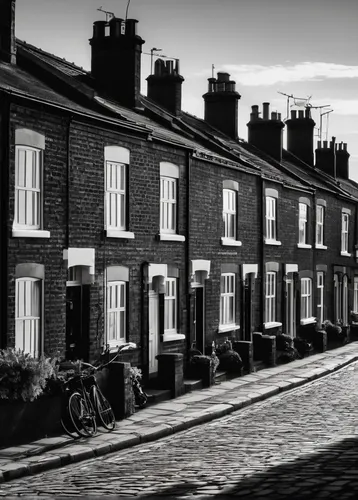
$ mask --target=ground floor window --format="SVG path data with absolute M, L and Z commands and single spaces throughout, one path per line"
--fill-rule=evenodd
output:
M 324 316 L 324 273 L 322 272 L 317 272 L 317 318 L 321 326 L 324 320 L 323 314 Z
M 120 344 L 125 342 L 126 338 L 126 282 L 120 281 L 111 281 L 107 283 L 107 321 L 106 325 L 107 341 L 110 347 L 115 347 Z
M 301 319 L 307 319 L 312 317 L 312 278 L 302 278 L 301 281 Z
M 271 271 L 266 273 L 265 288 L 265 323 L 271 323 L 276 321 L 276 272 Z
M 225 273 L 221 275 L 221 287 L 220 310 L 220 325 L 230 325 L 235 324 L 235 273 Z
M 164 333 L 177 333 L 177 278 L 166 278 L 165 283 L 164 309 Z
M 354 278 L 354 282 L 353 299 L 353 311 L 357 313 L 358 311 L 358 276 L 355 276 Z
M 15 322 L 15 348 L 27 353 L 36 358 L 41 354 L 41 302 L 41 288 L 42 280 L 28 277 L 16 278 L 16 295 L 15 299 L 16 303 Z
M 342 286 L 342 317 L 343 325 L 347 325 L 348 323 L 348 308 L 349 310 L 348 303 L 348 279 L 347 275 L 343 275 Z

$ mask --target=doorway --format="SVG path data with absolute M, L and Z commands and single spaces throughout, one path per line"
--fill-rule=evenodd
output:
M 205 339 L 204 316 L 204 286 L 197 286 L 194 291 L 194 332 L 196 345 L 196 349 L 205 354 Z
M 85 362 L 89 360 L 89 315 L 90 289 L 90 285 L 82 285 L 82 273 L 81 266 L 77 266 L 69 269 L 68 278 L 66 285 L 66 359 L 69 360 L 81 359 Z

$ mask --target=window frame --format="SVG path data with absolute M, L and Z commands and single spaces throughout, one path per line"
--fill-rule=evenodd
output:
M 43 150 L 29 145 L 15 144 L 15 182 L 14 205 L 14 220 L 13 227 L 18 230 L 39 231 L 43 229 Z M 25 192 L 25 200 L 27 197 L 28 193 L 37 193 L 38 197 L 36 205 L 37 205 L 37 222 L 34 224 L 22 223 L 19 221 L 22 211 L 19 210 L 20 201 L 19 196 L 20 191 Z M 35 170 L 36 168 L 35 179 L 36 187 L 26 185 L 26 180 L 28 180 L 26 160 L 29 152 L 33 153 L 33 157 L 36 161 L 31 164 L 35 164 Z M 19 177 L 20 163 L 20 152 L 25 153 L 24 176 L 24 186 L 20 185 Z M 23 215 L 26 221 L 28 215 L 26 210 L 28 205 L 26 200 Z M 34 167 L 32 166 L 32 172 L 31 179 L 34 180 Z M 33 205 L 31 214 L 32 212 L 33 215 L 34 207 Z
M 178 224 L 177 216 L 178 210 L 178 187 L 177 178 L 171 177 L 165 175 L 161 175 L 160 178 L 160 233 L 163 234 L 171 234 L 169 235 L 177 234 Z M 165 217 L 164 218 L 165 209 L 168 209 L 167 216 L 167 221 L 166 226 L 168 226 L 168 215 L 170 211 L 171 213 L 172 228 L 164 227 Z M 168 196 L 165 198 L 165 190 L 164 188 L 166 182 L 168 186 L 167 189 Z M 173 199 L 169 197 L 169 191 L 175 195 Z M 168 188 L 171 184 L 172 189 Z
M 354 313 L 358 313 L 358 276 L 354 276 L 353 283 L 353 311 Z
M 122 280 L 108 280 L 106 284 L 106 326 L 105 333 L 106 343 L 109 347 L 111 349 L 115 348 L 125 343 L 127 338 L 127 298 L 128 294 L 127 287 L 127 282 Z M 119 293 L 117 301 L 116 307 L 110 307 L 109 304 L 110 301 L 109 296 L 109 290 L 114 287 L 118 287 Z M 116 333 L 120 332 L 119 333 L 119 337 L 117 336 L 113 339 L 109 339 L 110 314 L 115 314 L 115 320 L 114 324 Z M 124 332 L 123 336 L 121 336 L 121 313 L 124 313 L 124 321 L 123 319 Z M 121 293 L 123 294 L 124 291 L 124 296 L 123 305 L 121 305 Z
M 122 162 L 106 159 L 105 164 L 105 226 L 108 231 L 118 231 L 122 232 L 127 230 L 127 220 L 128 216 L 127 203 L 127 177 L 128 165 Z M 117 179 L 117 187 L 109 187 L 109 179 L 114 177 Z M 111 200 L 115 196 L 117 209 L 115 214 L 112 213 L 112 205 Z M 115 224 L 110 223 L 114 217 L 120 221 Z M 113 175 L 113 169 L 117 169 L 117 173 Z M 111 171 L 111 176 L 108 171 L 110 167 Z
M 39 358 L 43 351 L 43 285 L 43 280 L 40 278 L 29 276 L 22 276 L 15 279 L 15 349 L 19 349 L 25 353 L 29 353 L 33 358 Z M 19 315 L 20 310 L 19 295 L 19 291 L 20 283 L 24 283 L 24 302 L 22 307 L 25 311 L 27 306 L 26 301 L 26 284 L 32 283 L 31 284 L 36 286 L 38 295 L 36 299 L 38 307 L 38 315 Z M 18 338 L 20 334 L 18 331 L 18 324 L 21 320 L 25 328 L 25 322 L 29 321 L 37 323 L 37 350 L 35 345 L 31 350 L 24 349 L 25 343 L 18 343 Z M 34 300 L 32 296 L 30 300 Z M 22 336 L 25 336 L 24 332 Z
M 317 280 L 316 284 L 317 290 L 317 318 L 321 326 L 324 320 L 324 272 L 322 271 L 318 271 L 316 275 L 316 280 Z
M 236 273 L 230 272 L 221 273 L 220 280 L 220 307 L 219 328 L 235 327 L 236 325 Z M 230 301 L 232 298 L 232 321 L 230 321 Z M 228 282 L 229 287 L 225 286 Z
M 265 276 L 265 324 L 276 323 L 276 317 L 277 309 L 276 305 L 277 293 L 277 271 L 266 271 Z
M 166 277 L 164 283 L 165 283 L 164 304 L 164 336 L 176 335 L 178 332 L 178 278 L 174 277 Z M 174 321 L 170 321 L 170 314 L 174 314 L 171 318 Z M 169 309 L 168 304 L 172 304 Z M 168 295 L 168 289 L 170 293 Z
M 301 244 L 306 245 L 307 243 L 307 239 L 308 217 L 308 207 L 307 203 L 299 202 L 299 232 L 298 243 Z M 303 233 L 301 233 L 301 228 L 303 231 Z
M 300 301 L 301 299 L 300 310 L 300 317 L 301 321 L 310 320 L 312 317 L 313 306 L 312 283 L 312 278 L 308 277 L 301 277 L 301 294 Z M 307 291 L 304 290 L 307 284 Z
M 342 278 L 342 324 L 346 326 L 347 324 L 348 326 L 349 318 L 349 294 L 348 281 L 348 277 L 345 273 Z
M 316 206 L 316 246 L 324 247 L 324 231 L 325 211 L 325 206 L 320 204 Z
M 223 188 L 223 210 L 224 232 L 224 238 L 235 241 L 237 240 L 237 191 L 227 188 Z M 229 234 L 230 227 L 233 229 L 233 234 Z M 232 219 L 231 226 L 229 223 L 230 218 Z
M 265 205 L 266 209 L 265 214 L 265 220 L 266 222 L 265 226 L 266 234 L 266 239 L 269 241 L 277 241 L 277 199 L 272 196 L 266 195 L 265 200 Z
M 341 237 L 341 253 L 344 254 L 349 254 L 348 250 L 349 248 L 349 213 L 345 212 L 342 212 L 342 216 Z

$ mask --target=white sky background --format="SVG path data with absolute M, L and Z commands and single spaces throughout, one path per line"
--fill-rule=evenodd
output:
M 138 34 L 146 41 L 142 52 L 149 52 L 152 47 L 161 48 L 164 55 L 180 59 L 180 71 L 185 80 L 183 84 L 183 110 L 203 118 L 203 95 L 207 90 L 207 80 L 211 75 L 211 66 L 215 64 L 215 72 L 222 70 L 229 72 L 237 84 L 237 90 L 242 95 L 239 105 L 239 135 L 246 140 L 251 105 L 271 102 L 271 111 L 277 111 L 286 116 L 286 98 L 277 92 L 282 92 L 305 98 L 312 95 L 310 102 L 313 106 L 328 105 L 334 110 L 329 116 L 329 122 L 323 118 L 323 138 L 334 136 L 340 141 L 347 142 L 350 155 L 350 177 L 358 182 L 358 0 L 131 0 L 128 17 L 138 19 Z M 105 17 L 95 9 L 101 7 L 124 19 L 128 0 L 16 0 L 16 34 L 19 38 L 90 70 L 90 48 L 88 40 L 92 35 L 92 22 Z M 144 54 L 142 58 L 142 92 L 146 94 L 146 78 L 150 72 L 150 56 Z M 319 126 L 319 111 L 313 111 L 313 117 Z

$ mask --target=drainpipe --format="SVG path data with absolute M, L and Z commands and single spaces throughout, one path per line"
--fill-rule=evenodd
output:
M 260 247 L 261 273 L 261 291 L 260 296 L 261 300 L 260 309 L 260 322 L 262 326 L 263 334 L 264 332 L 264 315 L 265 293 L 265 211 L 266 205 L 264 185 L 265 181 L 261 176 L 260 178 L 261 182 L 260 182 L 261 206 L 261 240 L 260 238 L 261 243 Z
M 317 290 L 316 275 L 317 277 L 316 268 L 316 253 L 315 249 L 316 243 L 316 191 L 314 191 L 313 194 L 313 207 L 314 207 L 312 216 L 313 228 L 313 232 L 312 251 L 313 249 L 312 257 L 312 261 L 313 275 L 312 284 L 315 288 L 315 292 L 313 294 L 314 301 L 313 303 L 312 312 L 316 312 L 317 310 Z
M 5 348 L 7 344 L 8 320 L 8 302 L 9 280 L 8 257 L 8 246 L 9 240 L 8 236 L 9 232 L 8 226 L 9 208 L 9 174 L 10 152 L 10 99 L 4 99 L 0 109 L 0 177 L 1 181 L 0 186 L 0 235 L 2 243 L 0 250 L 0 343 L 0 348 Z
M 190 273 L 191 269 L 190 256 L 190 238 L 191 234 L 190 227 L 190 192 L 191 175 L 192 155 L 192 151 L 187 151 L 186 154 L 187 176 L 186 191 L 186 221 L 187 229 L 186 234 L 185 257 L 185 265 L 186 287 L 186 304 L 187 314 L 186 337 L 186 347 L 188 353 L 191 345 L 191 294 Z
M 71 124 L 73 119 L 73 115 L 70 115 L 67 127 L 67 135 L 66 139 L 67 145 L 67 150 L 66 173 L 66 228 L 65 243 L 65 247 L 68 249 L 70 245 L 70 231 L 69 227 L 70 219 L 70 170 L 71 154 L 70 150 L 71 142 Z

